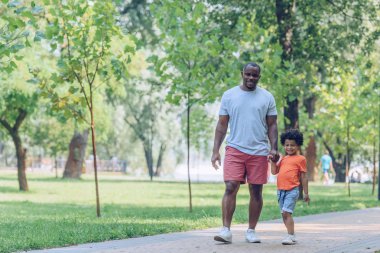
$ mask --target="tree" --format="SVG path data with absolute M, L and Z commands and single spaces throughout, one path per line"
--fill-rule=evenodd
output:
M 308 133 L 309 139 L 305 144 L 307 144 L 307 154 L 308 163 L 315 164 L 316 154 L 315 138 L 313 129 L 305 124 L 300 125 L 300 101 L 304 101 L 309 119 L 313 119 L 317 94 L 310 92 L 314 86 L 328 79 L 328 69 L 332 66 L 348 66 L 352 63 L 349 55 L 359 50 L 370 52 L 374 47 L 374 42 L 379 37 L 378 26 L 379 21 L 377 15 L 379 8 L 375 1 L 332 1 L 328 0 L 320 1 L 310 1 L 278 0 L 274 3 L 270 1 L 243 1 L 239 0 L 229 1 L 208 1 L 212 6 L 211 16 L 225 28 L 220 31 L 226 36 L 236 41 L 240 40 L 238 21 L 242 16 L 250 20 L 253 16 L 259 27 L 263 29 L 269 29 L 276 28 L 273 34 L 275 39 L 270 40 L 271 44 L 280 44 L 282 49 L 281 60 L 282 64 L 273 74 L 281 72 L 280 82 L 274 83 L 281 85 L 277 88 L 272 86 L 270 91 L 274 91 L 278 101 L 284 99 L 283 108 L 285 129 L 302 127 L 300 128 Z M 250 55 L 256 58 L 255 52 L 250 51 Z M 283 92 L 277 92 L 279 88 L 283 88 Z
M 38 17 L 43 10 L 33 2 L 30 6 L 20 2 L 14 1 L 10 2 L 5 0 L 0 3 L 0 72 L 7 74 L 5 79 L 9 79 L 11 74 L 17 67 L 16 60 L 22 60 L 21 50 L 26 47 L 31 46 L 28 40 L 30 34 L 35 30 Z M 2 102 L 0 102 L 0 124 L 5 128 L 12 138 L 14 143 L 16 152 L 19 187 L 20 191 L 28 191 L 28 185 L 25 171 L 26 167 L 25 162 L 26 154 L 26 150 L 23 146 L 19 131 L 26 117 L 34 110 L 38 95 L 26 92 L 19 88 L 15 88 L 2 82 L 0 85 L 2 91 Z M 38 32 L 36 32 L 35 40 L 38 40 Z
M 191 107 L 196 103 L 204 103 L 214 101 L 217 93 L 216 85 L 220 88 L 231 80 L 233 75 L 229 70 L 237 65 L 236 58 L 232 53 L 235 49 L 234 45 L 228 38 L 222 39 L 218 36 L 219 29 L 207 18 L 207 6 L 203 2 L 161 1 L 151 7 L 158 26 L 161 31 L 161 45 L 165 54 L 163 57 L 155 56 L 150 59 L 154 67 L 162 82 L 170 84 L 170 89 L 167 98 L 169 102 L 178 105 L 184 101 L 187 113 L 187 159 L 189 194 L 189 208 L 191 213 L 192 209 L 190 170 L 190 115 Z
M 26 175 L 26 155 L 27 149 L 23 146 L 22 141 L 20 134 L 20 129 L 24 121 L 28 115 L 33 112 L 36 107 L 37 99 L 38 99 L 37 94 L 26 94 L 20 91 L 11 89 L 3 91 L 5 93 L 2 97 L 6 103 L 5 105 L 1 106 L 1 112 L 0 123 L 8 132 L 12 138 L 13 142 L 15 146 L 17 161 L 17 166 L 19 186 L 19 191 L 29 191 Z
M 67 145 L 70 139 L 70 135 L 72 131 L 73 126 L 73 122 L 68 122 L 58 115 L 56 115 L 47 108 L 44 104 L 40 102 L 39 105 L 38 112 L 34 113 L 29 122 L 28 134 L 31 140 L 31 145 L 39 147 L 43 151 L 44 154 L 48 154 L 52 158 L 54 158 L 54 167 L 56 176 L 58 179 L 58 156 L 63 154 L 67 149 Z M 59 119 L 63 120 L 61 123 Z
M 331 69 L 334 73 L 329 81 L 333 83 L 315 87 L 319 92 L 319 97 L 320 103 L 317 104 L 317 109 L 323 113 L 316 116 L 315 126 L 323 140 L 324 145 L 329 151 L 333 159 L 334 166 L 337 171 L 337 181 L 350 181 L 347 179 L 351 161 L 357 157 L 370 157 L 372 152 L 373 140 L 376 140 L 377 130 L 376 124 L 379 101 L 379 89 L 378 85 L 379 81 L 379 75 L 376 70 L 377 60 L 373 60 L 372 56 L 369 57 L 364 54 L 356 57 L 355 62 L 350 69 L 344 70 L 335 66 Z
M 115 101 L 114 106 L 121 105 L 124 109 L 124 121 L 133 131 L 137 139 L 141 142 L 143 149 L 146 163 L 150 180 L 155 176 L 159 176 L 163 158 L 167 146 L 173 138 L 169 136 L 169 132 L 172 132 L 175 128 L 175 124 L 171 120 L 172 113 L 168 104 L 165 100 L 165 93 L 161 83 L 151 78 L 133 77 L 125 81 L 124 87 L 126 96 L 118 97 L 113 96 L 110 100 Z M 156 157 L 154 155 L 154 150 L 158 150 Z
M 105 79 L 113 77 L 119 79 L 125 74 L 126 64 L 129 58 L 128 53 L 133 51 L 131 44 L 127 44 L 122 52 L 111 52 L 111 41 L 117 38 L 121 39 L 123 35 L 117 25 L 117 15 L 115 7 L 111 0 L 94 2 L 82 0 L 59 1 L 53 0 L 49 7 L 48 18 L 48 25 L 46 31 L 46 37 L 50 42 L 50 46 L 54 50 L 60 45 L 61 53 L 58 62 L 60 73 L 54 73 L 49 82 L 42 82 L 41 87 L 44 91 L 46 97 L 50 98 L 57 110 L 65 110 L 68 117 L 73 116 L 88 123 L 91 130 L 95 180 L 97 211 L 97 216 L 100 217 L 100 210 L 97 169 L 95 122 L 94 110 L 95 104 L 96 94 L 101 91 L 101 87 L 100 79 Z M 61 90 L 66 90 L 63 95 Z M 88 109 L 88 114 L 83 110 Z M 76 108 L 82 108 L 82 110 L 76 110 Z

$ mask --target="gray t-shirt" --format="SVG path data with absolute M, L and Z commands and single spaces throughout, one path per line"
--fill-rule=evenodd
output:
M 260 155 L 265 156 L 269 154 L 268 129 L 266 120 L 266 116 L 277 115 L 275 100 L 272 94 L 266 90 L 257 86 L 254 91 L 244 91 L 238 85 L 226 91 L 222 97 L 219 115 L 229 115 L 229 122 L 230 132 L 227 141 L 227 145 L 237 149 L 244 153 L 252 155 Z

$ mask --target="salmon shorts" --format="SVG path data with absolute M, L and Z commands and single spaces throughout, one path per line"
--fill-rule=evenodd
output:
M 224 181 L 238 181 L 242 184 L 247 182 L 250 184 L 266 184 L 268 177 L 268 165 L 267 156 L 251 155 L 242 152 L 232 147 L 227 146 L 226 149 L 224 163 Z

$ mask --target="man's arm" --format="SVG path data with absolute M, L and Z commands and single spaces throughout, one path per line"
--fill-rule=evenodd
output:
M 219 118 L 215 131 L 214 144 L 212 157 L 211 159 L 212 165 L 216 170 L 219 169 L 218 165 L 221 166 L 221 159 L 219 151 L 221 145 L 224 139 L 227 132 L 229 120 L 229 116 L 227 115 L 220 115 Z M 217 160 L 218 162 L 218 164 L 217 165 Z
M 266 116 L 266 119 L 268 127 L 268 136 L 270 143 L 271 147 L 270 156 L 271 160 L 276 163 L 277 162 L 279 158 L 278 147 L 278 136 L 277 119 L 277 115 L 269 115 L 271 116 Z

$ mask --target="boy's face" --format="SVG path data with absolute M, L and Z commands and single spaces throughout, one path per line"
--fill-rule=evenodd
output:
M 300 147 L 296 144 L 295 140 L 290 140 L 286 139 L 284 144 L 284 148 L 287 155 L 296 155 L 299 148 Z

